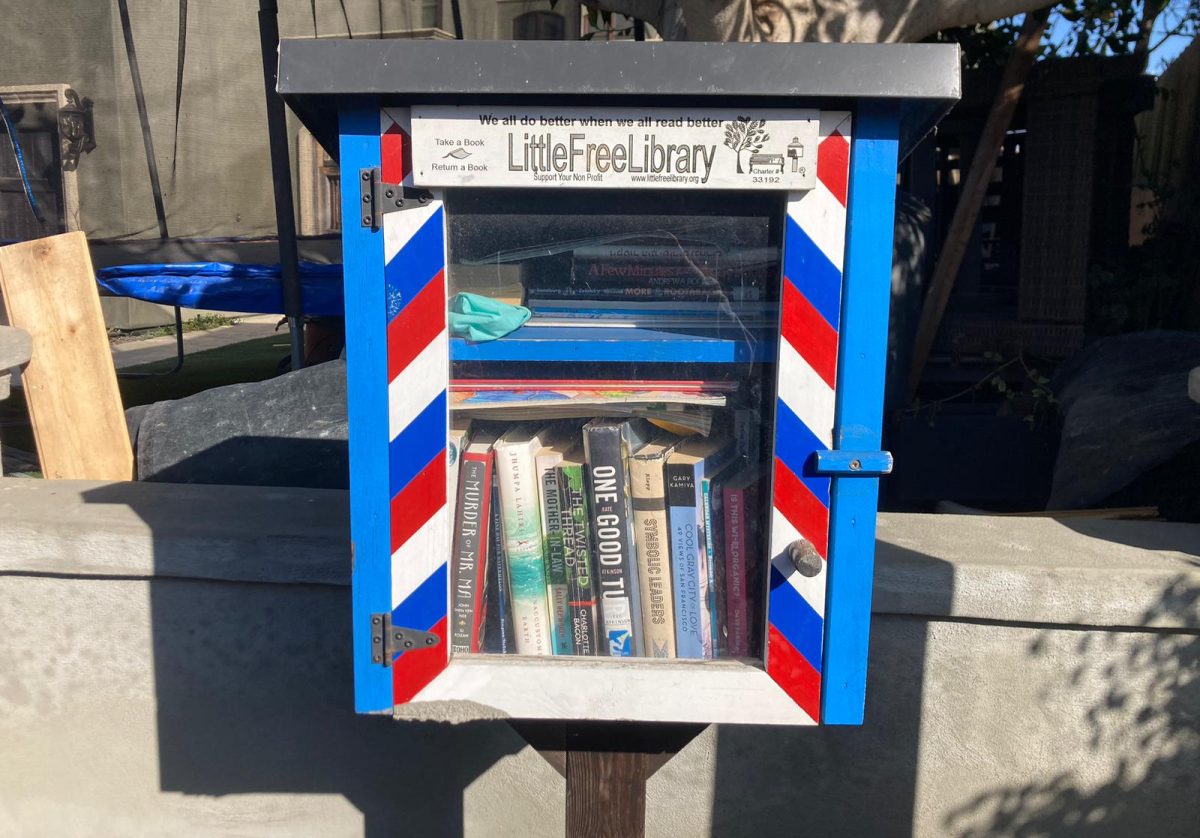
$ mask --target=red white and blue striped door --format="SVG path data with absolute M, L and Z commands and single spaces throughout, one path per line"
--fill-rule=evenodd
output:
M 449 371 L 449 345 L 446 320 L 444 213 L 440 195 L 425 206 L 383 216 L 386 303 L 389 449 L 391 578 L 392 624 L 432 632 L 442 640 L 436 647 L 401 654 L 392 665 L 394 704 L 407 703 L 444 670 L 448 662 L 447 623 L 449 538 L 451 510 L 447 498 L 447 395 Z M 411 152 L 408 110 L 387 108 L 381 115 L 381 175 L 383 182 L 412 186 Z
M 830 479 L 811 470 L 814 453 L 833 448 L 836 373 L 846 228 L 851 119 L 847 112 L 821 112 L 816 188 L 788 195 L 783 260 L 770 549 L 771 553 L 766 640 L 766 666 L 769 675 L 815 723 L 820 721 L 822 660 L 830 518 Z

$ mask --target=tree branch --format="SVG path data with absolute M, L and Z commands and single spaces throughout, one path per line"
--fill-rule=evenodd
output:
M 587 5 L 649 22 L 666 40 L 685 38 L 698 41 L 768 41 L 879 42 L 918 41 L 943 29 L 982 23 L 1051 6 L 1047 0 L 849 0 L 594 0 Z M 677 25 L 681 17 L 684 27 Z
M 1131 54 L 1140 58 L 1140 63 L 1143 71 L 1149 62 L 1150 46 L 1154 24 L 1167 5 L 1167 0 L 1145 0 L 1143 7 L 1143 13 L 1138 28 L 1138 38 Z
M 586 5 L 602 11 L 612 12 L 645 22 L 654 27 L 656 31 L 663 32 L 663 19 L 664 3 L 660 0 L 589 0 Z

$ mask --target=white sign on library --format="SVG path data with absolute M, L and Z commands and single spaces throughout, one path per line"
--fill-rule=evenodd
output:
M 786 109 L 727 109 L 503 108 L 437 106 L 412 107 L 413 177 L 416 186 L 545 187 L 682 189 L 805 190 L 815 187 L 819 116 L 816 110 Z

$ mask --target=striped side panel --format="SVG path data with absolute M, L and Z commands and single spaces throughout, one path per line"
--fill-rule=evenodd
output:
M 387 349 L 392 617 L 394 626 L 435 632 L 442 644 L 401 653 L 392 664 L 394 704 L 406 703 L 447 666 L 447 541 L 450 530 L 446 459 L 449 346 L 446 322 L 444 215 L 440 199 L 425 207 L 387 214 L 384 218 L 384 276 L 387 317 Z M 385 183 L 411 182 L 411 160 L 407 110 L 388 108 L 381 113 L 381 173 Z
M 850 130 L 848 112 L 822 112 L 815 189 L 789 195 L 785 228 L 776 414 L 766 666 L 769 674 L 816 724 L 820 717 L 821 674 L 830 515 L 830 479 L 814 474 L 811 465 L 815 451 L 831 449 L 835 414 L 835 391 L 846 218 Z M 810 575 L 798 571 L 789 558 L 789 546 L 802 538 L 822 559 Z

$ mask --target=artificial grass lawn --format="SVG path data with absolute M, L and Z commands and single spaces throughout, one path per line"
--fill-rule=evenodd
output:
M 265 380 L 276 375 L 281 361 L 289 355 L 289 339 L 286 331 L 277 336 L 256 339 L 205 351 L 186 354 L 182 369 L 176 374 L 137 379 L 117 378 L 125 408 L 166 400 L 177 399 L 219 386 Z M 36 451 L 22 388 L 13 388 L 10 398 L 0 403 L 0 440 L 4 445 L 30 452 Z M 176 363 L 173 359 L 127 368 L 119 372 L 154 373 L 170 371 Z

